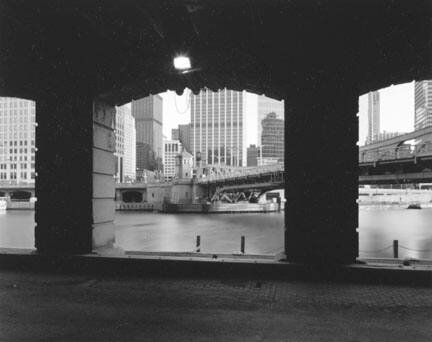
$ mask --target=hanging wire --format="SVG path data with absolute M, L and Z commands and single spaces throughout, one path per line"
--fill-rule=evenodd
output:
M 399 244 L 399 248 L 400 248 L 411 251 L 420 252 L 431 252 L 432 250 L 421 250 L 413 249 L 400 245 Z
M 381 249 L 375 250 L 359 250 L 359 252 L 364 253 L 372 253 L 381 252 L 393 247 L 393 245 L 390 245 Z
M 177 99 L 177 95 L 175 95 L 174 100 L 175 104 L 175 108 L 176 108 L 178 114 L 182 115 L 186 113 L 189 110 L 191 101 L 191 89 L 190 91 L 187 87 L 185 90 L 187 92 L 186 95 L 186 101 L 187 103 L 186 108 L 184 111 L 180 111 L 178 106 Z

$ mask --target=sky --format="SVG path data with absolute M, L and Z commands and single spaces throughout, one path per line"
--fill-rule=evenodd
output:
M 168 91 L 160 94 L 163 99 L 163 134 L 166 138 L 171 139 L 171 132 L 172 128 L 176 128 L 180 124 L 186 124 L 190 123 L 190 105 L 189 98 L 191 93 L 189 89 L 185 89 L 183 95 L 179 96 L 173 91 Z
M 381 131 L 396 132 L 409 132 L 414 130 L 414 82 L 403 84 L 388 87 L 380 90 L 380 125 Z M 180 124 L 185 124 L 190 123 L 190 111 L 189 100 L 190 92 L 187 88 L 182 96 L 177 96 L 175 92 L 170 91 L 160 94 L 163 98 L 163 133 L 169 140 L 171 137 L 171 129 L 176 127 Z M 363 145 L 367 135 L 367 109 L 368 107 L 367 94 L 359 96 L 359 144 Z M 248 131 L 252 131 L 256 132 L 257 119 L 251 118 L 247 121 Z M 248 144 L 257 143 L 253 140 L 248 142 Z
M 409 132 L 414 130 L 414 82 L 392 86 L 379 90 L 380 94 L 380 127 L 381 131 L 396 132 Z M 368 103 L 367 94 L 366 94 L 359 97 L 359 139 L 360 145 L 363 145 L 367 135 L 367 124 L 368 114 L 367 116 Z

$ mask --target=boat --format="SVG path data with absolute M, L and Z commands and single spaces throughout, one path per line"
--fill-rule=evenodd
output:
M 7 208 L 7 201 L 5 197 L 0 197 L 0 211 L 6 210 Z
M 414 204 L 410 204 L 407 208 L 408 209 L 422 209 L 420 205 L 421 204 L 415 203 Z

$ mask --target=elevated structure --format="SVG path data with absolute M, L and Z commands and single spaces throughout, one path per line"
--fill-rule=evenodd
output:
M 432 6 L 430 0 L 334 1 L 283 0 L 279 1 L 153 1 L 87 1 L 71 0 L 63 2 L 40 0 L 15 2 L 0 0 L 0 95 L 36 100 L 37 129 L 36 180 L 36 247 L 38 252 L 51 255 L 81 253 L 112 245 L 114 238 L 114 136 L 113 132 L 114 106 L 171 89 L 181 93 L 186 86 L 196 94 L 205 87 L 215 91 L 226 88 L 238 91 L 246 90 L 285 101 L 285 190 L 287 200 L 285 214 L 285 249 L 287 260 L 304 263 L 353 263 L 358 255 L 358 211 L 356 202 L 358 190 L 358 96 L 393 84 L 432 79 L 431 56 L 431 24 Z M 173 58 L 186 50 L 191 59 L 193 68 L 186 73 L 176 71 L 172 65 Z
M 415 155 L 419 156 L 422 154 L 429 154 L 431 150 L 432 140 L 432 127 L 428 127 L 408 133 L 399 135 L 389 139 L 362 146 L 359 149 L 359 162 L 372 162 L 387 159 L 397 159 L 414 156 Z M 407 144 L 405 143 L 410 141 L 414 141 L 416 145 Z

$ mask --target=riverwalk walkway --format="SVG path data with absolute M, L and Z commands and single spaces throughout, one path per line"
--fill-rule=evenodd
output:
M 146 277 L 118 277 L 106 275 L 91 275 L 20 272 L 13 270 L 0 270 L 0 341 L 338 341 L 432 341 L 432 287 L 381 285 L 370 285 L 282 280 L 175 278 L 150 276 Z

